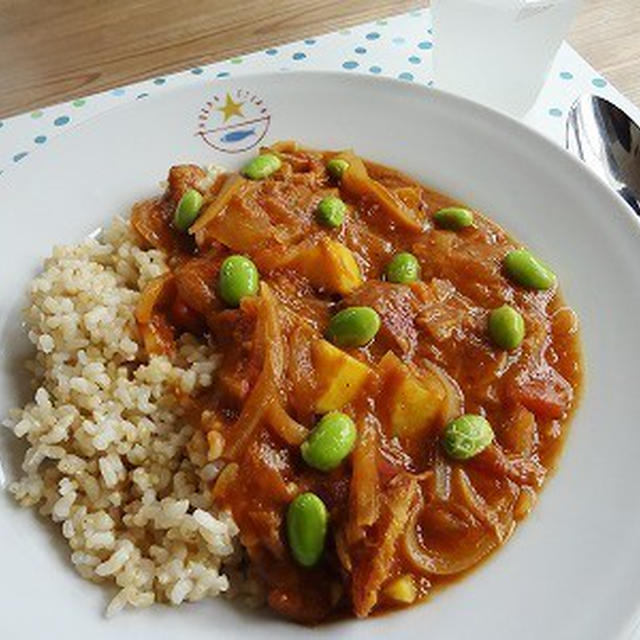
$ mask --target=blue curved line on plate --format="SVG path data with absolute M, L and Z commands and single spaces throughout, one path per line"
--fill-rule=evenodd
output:
M 251 129 L 249 130 L 237 130 L 231 131 L 223 135 L 219 141 L 228 143 L 237 142 L 241 141 L 255 134 L 255 129 Z

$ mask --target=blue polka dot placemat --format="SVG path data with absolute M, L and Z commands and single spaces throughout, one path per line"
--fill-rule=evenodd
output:
M 313 38 L 291 43 L 216 63 L 196 67 L 174 74 L 153 78 L 127 86 L 23 114 L 0 121 L 0 173 L 17 163 L 28 162 L 29 154 L 38 148 L 45 148 L 49 140 L 79 123 L 122 103 L 142 100 L 167 88 L 211 81 L 215 79 L 255 72 L 300 70 L 304 69 L 329 70 L 385 76 L 432 86 L 432 53 L 436 44 L 432 32 L 430 10 L 424 9 L 364 24 Z M 568 109 L 578 95 L 589 92 L 603 95 L 640 120 L 640 111 L 595 71 L 568 44 L 562 44 L 544 88 L 525 121 L 560 144 L 564 144 L 565 120 Z

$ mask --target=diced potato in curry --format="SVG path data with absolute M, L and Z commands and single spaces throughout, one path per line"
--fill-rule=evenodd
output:
M 362 390 L 373 372 L 367 365 L 344 352 L 325 340 L 317 340 L 312 347 L 312 354 L 317 382 L 318 393 L 314 406 L 317 413 L 321 414 L 340 409 L 353 400 Z
M 293 268 L 305 276 L 317 288 L 332 293 L 347 295 L 359 287 L 364 282 L 358 266 L 352 252 L 343 244 L 326 236 L 294 249 L 291 255 L 283 261 L 282 266 Z
M 378 371 L 381 378 L 380 387 L 380 397 L 385 410 L 391 435 L 403 438 L 422 436 L 437 425 L 442 413 L 446 396 L 446 389 L 440 380 L 433 374 L 424 371 L 419 377 L 392 352 L 388 352 L 381 360 Z
M 415 601 L 417 595 L 417 591 L 411 576 L 407 574 L 399 577 L 393 580 L 384 587 L 383 594 L 390 600 L 396 603 L 403 604 L 409 604 Z

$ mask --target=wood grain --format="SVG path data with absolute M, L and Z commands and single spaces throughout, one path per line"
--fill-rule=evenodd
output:
M 89 94 L 154 75 L 226 58 L 269 46 L 321 33 L 428 4 L 425 0 L 181 0 L 0 0 L 0 116 L 4 117 L 22 111 Z M 585 5 L 571 34 L 571 42 L 601 72 L 640 105 L 640 11 L 636 0 L 585 0 Z
M 640 106 L 640 0 L 583 0 L 584 4 L 568 39 L 587 61 L 637 105 Z

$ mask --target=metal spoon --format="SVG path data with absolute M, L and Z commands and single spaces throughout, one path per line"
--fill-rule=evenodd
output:
M 619 108 L 602 97 L 590 95 L 584 95 L 576 100 L 570 110 L 567 122 L 566 141 L 567 149 L 584 161 L 589 167 L 599 175 L 640 215 L 640 126 Z

